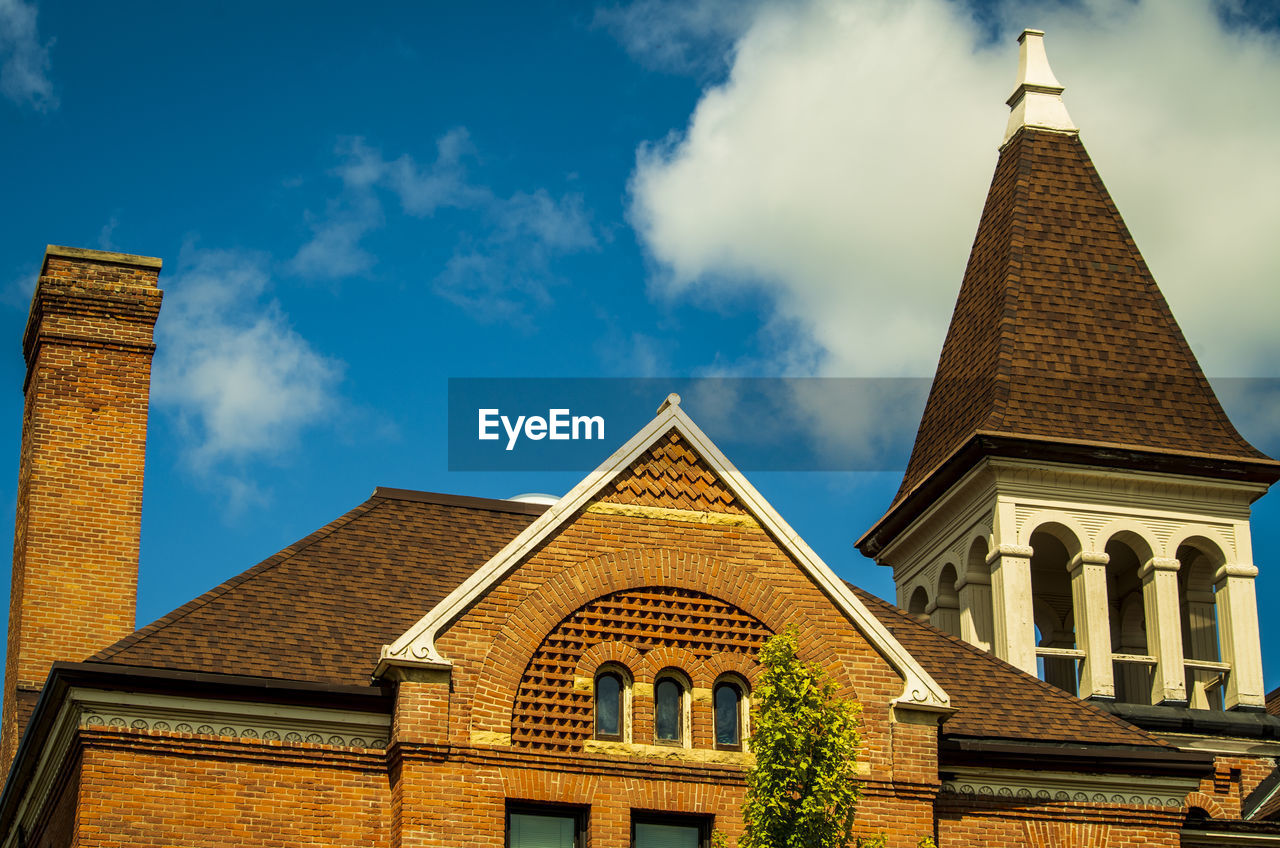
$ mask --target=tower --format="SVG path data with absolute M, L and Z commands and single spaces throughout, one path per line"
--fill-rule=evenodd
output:
M 1280 465 L 1251 446 L 1228 421 L 1078 136 L 1044 52 L 1043 33 L 1027 29 L 1020 38 L 1019 75 L 1005 138 L 904 480 L 888 512 L 857 543 L 863 553 L 892 568 L 900 605 L 1022 669 L 1085 698 L 1222 709 L 1263 709 L 1264 697 L 1249 523 L 1250 505 L 1280 477 Z

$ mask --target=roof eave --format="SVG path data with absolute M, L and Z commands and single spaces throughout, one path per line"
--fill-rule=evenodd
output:
M 1149 774 L 1183 777 L 1197 777 L 1213 771 L 1214 753 L 1198 751 L 1183 751 L 1163 745 L 1144 746 L 1034 742 L 996 738 L 959 736 L 948 734 L 944 730 L 939 741 L 939 769 L 945 773 L 948 767 L 978 764 L 984 767 L 1042 770 L 1045 763 L 1051 761 L 1055 770 L 1068 771 Z
M 1150 471 L 1223 480 L 1260 483 L 1270 486 L 1280 480 L 1280 462 L 1265 457 L 1253 458 L 1158 450 L 1139 446 L 980 431 L 974 434 L 931 471 L 907 494 L 899 498 L 879 520 L 857 540 L 854 547 L 873 560 L 908 526 L 954 483 L 985 457 L 1012 458 L 1117 469 Z

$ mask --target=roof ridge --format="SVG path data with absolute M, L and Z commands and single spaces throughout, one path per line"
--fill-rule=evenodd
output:
M 910 613 L 854 584 L 845 581 L 865 602 L 870 601 L 896 615 L 904 621 L 923 628 L 978 657 L 988 662 L 1013 672 L 1028 683 L 1036 685 L 1046 694 L 1077 706 L 1082 706 L 1097 716 L 1130 731 L 1136 732 L 1161 747 L 1171 747 L 1167 742 L 1087 701 L 1029 674 L 995 655 L 983 650 L 960 638 L 939 629 L 914 617 Z
M 167 614 L 90 656 L 86 661 L 106 661 L 221 597 L 229 591 L 287 561 L 304 550 L 367 514 L 385 500 L 376 491 L 369 499 L 269 557 L 215 586 Z

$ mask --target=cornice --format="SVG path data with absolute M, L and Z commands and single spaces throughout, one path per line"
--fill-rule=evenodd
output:
M 1181 808 L 1187 794 L 1198 788 L 1199 782 L 1197 778 L 1144 776 L 1137 780 L 1131 775 L 1115 775 L 1044 771 L 1022 771 L 975 768 L 954 768 L 943 784 L 943 791 L 979 797 L 1062 802 L 1067 801 Z

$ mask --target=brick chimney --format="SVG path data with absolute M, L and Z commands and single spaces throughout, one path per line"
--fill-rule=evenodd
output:
M 0 768 L 7 769 L 53 661 L 80 661 L 134 631 L 153 329 L 163 297 L 157 286 L 160 259 L 50 245 L 46 251 L 23 341 L 26 366 L 24 415 L 20 458 L 2 727 L 0 731 Z

